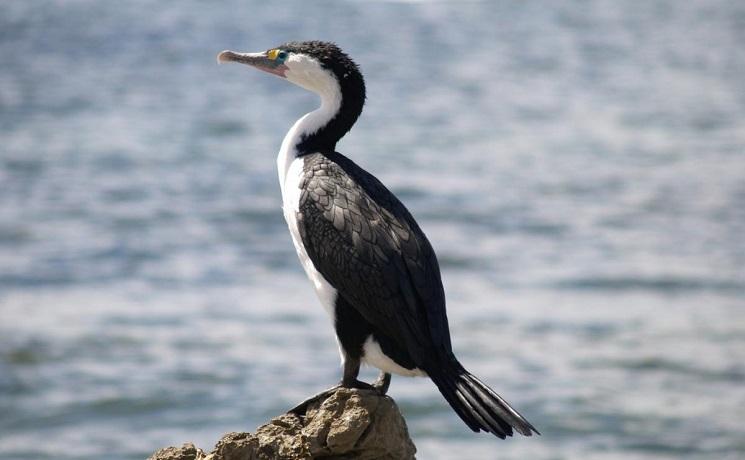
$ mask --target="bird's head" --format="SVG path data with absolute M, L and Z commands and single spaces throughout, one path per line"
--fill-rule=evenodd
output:
M 332 43 L 319 41 L 307 41 L 303 42 L 290 42 L 263 52 L 253 53 L 240 53 L 227 50 L 220 53 L 217 58 L 219 63 L 230 62 L 243 63 L 285 79 L 308 90 L 324 95 L 336 91 L 342 91 L 348 86 L 356 86 L 357 91 L 361 91 L 364 99 L 364 83 L 357 65 L 336 45 Z
M 358 67 L 338 46 L 332 43 L 319 41 L 307 41 L 303 42 L 292 42 L 258 53 L 239 53 L 225 50 L 218 55 L 218 62 L 234 62 L 243 63 L 285 79 L 297 85 L 320 95 L 322 102 L 321 108 L 314 112 L 318 115 L 305 121 L 309 123 L 300 143 L 295 147 L 300 151 L 322 151 L 333 150 L 337 142 L 353 125 L 362 111 L 365 99 L 365 84 Z

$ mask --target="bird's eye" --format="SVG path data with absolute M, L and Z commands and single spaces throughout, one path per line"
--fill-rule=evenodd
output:
M 266 53 L 268 58 L 268 59 L 273 60 L 271 61 L 277 60 L 281 62 L 285 60 L 288 54 L 287 51 L 278 49 L 273 49 L 271 50 L 270 50 Z

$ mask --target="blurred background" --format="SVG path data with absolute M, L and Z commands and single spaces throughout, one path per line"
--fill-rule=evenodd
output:
M 298 263 L 282 214 L 274 160 L 282 138 L 294 121 L 319 103 L 313 94 L 246 67 L 215 64 L 219 50 L 261 51 L 290 40 L 336 40 L 360 65 L 367 79 L 368 103 L 360 121 L 338 148 L 385 182 L 410 208 L 440 254 L 455 350 L 465 364 L 527 416 L 544 436 L 503 441 L 469 432 L 427 379 L 394 378 L 390 393 L 401 406 L 422 459 L 745 459 L 745 47 L 745 3 L 736 1 L 526 2 L 435 1 L 54 1 L 0 2 L 0 457 L 7 459 L 141 459 L 160 447 L 191 441 L 209 450 L 225 431 L 248 431 L 339 379 L 339 359 L 330 325 Z

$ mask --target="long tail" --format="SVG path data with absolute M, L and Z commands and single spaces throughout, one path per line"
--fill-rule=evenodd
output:
M 534 433 L 541 434 L 529 422 L 494 391 L 466 370 L 459 362 L 455 361 L 428 374 L 450 405 L 459 416 L 473 431 L 477 432 L 481 430 L 489 432 L 502 439 L 513 435 L 513 429 L 526 436 L 530 436 Z

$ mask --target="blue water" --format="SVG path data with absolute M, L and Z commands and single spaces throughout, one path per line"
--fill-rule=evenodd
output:
M 139 459 L 158 448 L 192 441 L 208 450 L 225 431 L 247 431 L 339 378 L 338 356 L 331 328 L 298 264 L 282 217 L 274 159 L 284 133 L 299 116 L 315 107 L 317 98 L 285 82 L 240 66 L 217 66 L 215 56 L 222 48 L 257 52 L 291 39 L 334 39 L 358 61 L 367 77 L 368 101 L 363 117 L 338 148 L 380 178 L 404 200 L 430 238 L 441 259 L 455 349 L 464 364 L 519 408 L 544 435 L 503 441 L 469 432 L 426 379 L 394 378 L 390 394 L 399 401 L 422 459 L 477 458 L 522 459 L 745 459 L 745 47 L 745 3 L 736 1 L 557 2 L 393 1 L 258 2 L 37 0 L 0 2 L 0 459 Z

